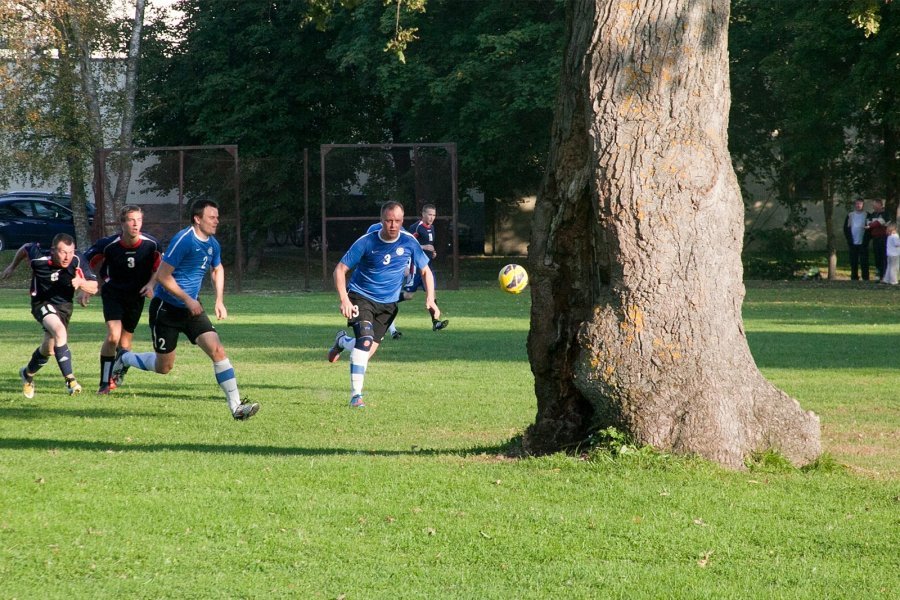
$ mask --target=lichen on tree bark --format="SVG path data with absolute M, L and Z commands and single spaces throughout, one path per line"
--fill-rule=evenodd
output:
M 727 47 L 728 0 L 657 0 L 639 4 L 597 0 L 575 0 L 569 5 L 567 45 L 547 173 L 535 212 L 529 259 L 532 281 L 532 320 L 528 346 L 538 402 L 537 420 L 526 434 L 526 445 L 534 452 L 546 452 L 580 443 L 594 428 L 612 425 L 627 430 L 638 441 L 669 451 L 698 454 L 729 466 L 740 467 L 749 453 L 774 447 L 798 465 L 813 460 L 820 452 L 818 418 L 762 378 L 749 351 L 740 312 L 744 293 L 740 258 L 743 229 L 743 206 L 726 145 L 729 101 Z

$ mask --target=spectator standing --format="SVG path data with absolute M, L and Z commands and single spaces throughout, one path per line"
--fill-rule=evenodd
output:
M 852 280 L 859 280 L 861 271 L 863 281 L 869 281 L 868 252 L 868 237 L 866 229 L 867 214 L 864 210 L 864 203 L 862 199 L 857 199 L 854 204 L 854 209 L 846 216 L 843 228 L 848 245 Z
M 886 255 L 886 248 L 888 233 L 885 226 L 888 221 L 885 214 L 883 201 L 879 200 L 873 200 L 873 210 L 867 214 L 866 226 L 872 246 L 877 274 L 879 280 L 883 279 L 885 275 Z
M 897 227 L 895 223 L 891 222 L 886 225 L 886 267 L 884 276 L 882 282 L 894 285 L 898 284 L 898 271 L 900 271 L 900 236 L 897 232 Z

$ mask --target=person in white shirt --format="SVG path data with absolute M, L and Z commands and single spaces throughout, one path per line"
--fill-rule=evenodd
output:
M 900 236 L 897 232 L 897 227 L 895 223 L 891 222 L 886 225 L 887 238 L 886 245 L 886 266 L 884 276 L 881 282 L 895 285 L 898 283 L 898 271 L 900 271 Z

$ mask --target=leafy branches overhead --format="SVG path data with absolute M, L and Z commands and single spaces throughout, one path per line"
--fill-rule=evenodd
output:
M 881 25 L 881 6 L 890 2 L 890 0 L 853 0 L 848 17 L 852 23 L 864 32 L 867 38 L 878 33 Z

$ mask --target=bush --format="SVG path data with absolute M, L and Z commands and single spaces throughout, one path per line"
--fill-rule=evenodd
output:
M 755 231 L 747 241 L 757 241 L 761 247 L 760 251 L 753 253 L 745 252 L 743 256 L 744 277 L 748 279 L 792 279 L 798 271 L 805 269 L 809 265 L 801 258 L 798 237 L 791 229 L 774 228 Z

